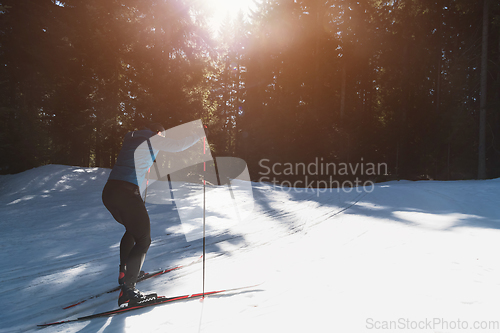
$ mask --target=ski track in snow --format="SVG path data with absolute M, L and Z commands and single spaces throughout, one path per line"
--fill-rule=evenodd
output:
M 263 283 L 248 290 L 209 297 L 202 302 L 196 300 L 158 306 L 108 318 L 101 318 L 39 329 L 36 324 L 73 318 L 116 308 L 117 294 L 107 294 L 65 311 L 62 307 L 116 286 L 119 244 L 124 228 L 114 221 L 101 202 L 101 192 L 109 173 L 108 169 L 48 165 L 18 174 L 0 176 L 0 283 L 4 302 L 0 315 L 0 332 L 221 332 L 369 332 L 390 324 L 401 325 L 390 331 L 451 332 L 454 324 L 467 322 L 470 331 L 495 332 L 500 331 L 500 250 L 500 180 L 439 182 L 435 181 L 397 181 L 377 184 L 372 193 L 296 190 L 257 183 L 252 184 L 255 204 L 251 218 L 217 234 L 207 237 L 206 291 Z M 173 205 L 147 205 L 151 216 L 152 242 L 143 270 L 149 271 L 190 263 L 202 253 L 202 240 L 186 242 L 176 209 Z M 200 292 L 202 288 L 202 263 L 197 264 L 142 282 L 139 289 L 169 296 Z M 471 326 L 476 322 L 490 324 L 490 329 L 472 330 Z

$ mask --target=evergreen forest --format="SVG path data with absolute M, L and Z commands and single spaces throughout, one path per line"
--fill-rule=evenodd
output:
M 169 128 L 200 118 L 207 126 L 207 136 L 213 156 L 235 156 L 246 161 L 253 180 L 258 180 L 263 171 L 262 162 L 284 165 L 319 161 L 335 163 L 386 163 L 388 172 L 367 177 L 377 181 L 396 179 L 431 179 L 442 180 L 500 178 L 500 1 L 490 0 L 256 0 L 252 9 L 228 16 L 214 31 L 210 22 L 210 0 L 0 0 L 0 173 L 11 174 L 48 164 L 109 168 L 113 166 L 125 134 L 154 120 Z

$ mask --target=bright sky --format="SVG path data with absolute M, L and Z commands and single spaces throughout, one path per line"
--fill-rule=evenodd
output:
M 250 9 L 255 9 L 256 5 L 254 0 L 203 0 L 206 7 L 213 16 L 209 21 L 214 32 L 217 33 L 220 26 L 223 21 L 227 18 L 235 18 L 240 10 L 245 14 L 249 14 Z

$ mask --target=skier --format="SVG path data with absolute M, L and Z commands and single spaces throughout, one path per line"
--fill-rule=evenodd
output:
M 204 135 L 203 130 L 199 133 L 193 133 L 181 140 L 165 138 L 163 126 L 157 123 L 151 123 L 143 130 L 129 132 L 125 136 L 121 150 L 102 193 L 102 201 L 117 222 L 125 226 L 126 230 L 121 240 L 120 249 L 119 283 L 121 288 L 121 292 L 118 301 L 119 307 L 124 307 L 147 303 L 157 298 L 157 294 L 150 294 L 146 295 L 136 289 L 136 282 L 151 242 L 150 227 L 150 219 L 141 195 L 139 187 L 143 182 L 159 151 L 176 152 L 182 151 L 190 147 L 200 140 Z

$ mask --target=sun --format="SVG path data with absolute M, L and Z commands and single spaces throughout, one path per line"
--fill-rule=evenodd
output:
M 250 11 L 255 9 L 257 5 L 257 0 L 202 0 L 205 8 L 209 16 L 208 21 L 211 29 L 216 35 L 222 22 L 228 19 L 236 19 L 241 11 L 244 15 L 249 15 Z

